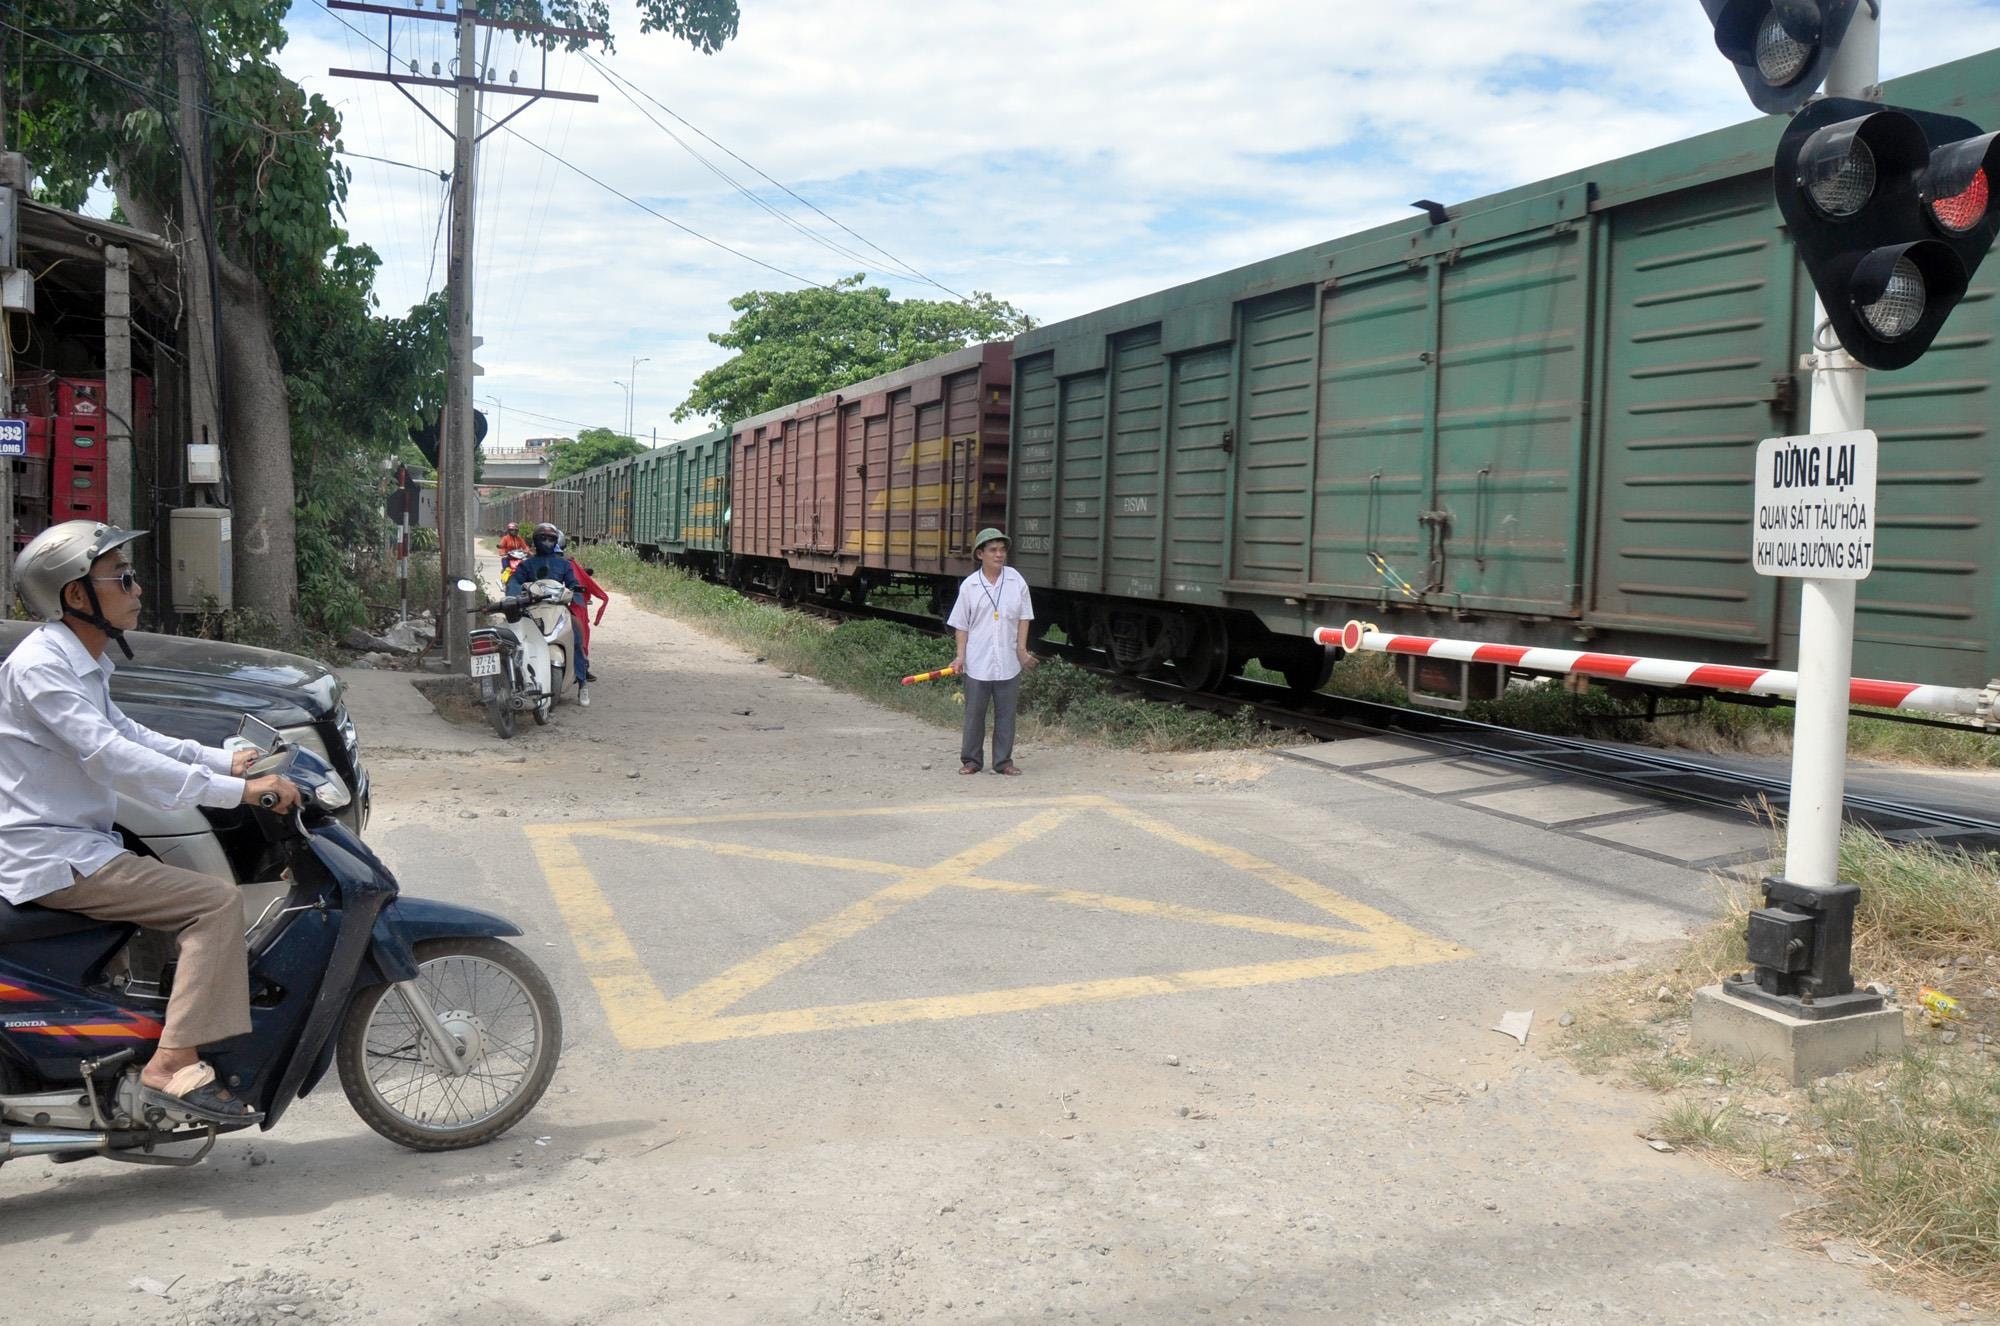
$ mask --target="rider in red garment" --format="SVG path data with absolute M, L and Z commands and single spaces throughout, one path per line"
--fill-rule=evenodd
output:
M 600 623 L 610 597 L 592 577 L 589 569 L 572 560 L 574 571 L 584 590 L 583 596 L 573 599 L 569 606 L 583 656 L 588 659 L 592 620 L 588 615 L 588 602 L 594 597 L 599 603 L 595 621 Z M 596 681 L 596 673 L 587 671 L 586 681 Z

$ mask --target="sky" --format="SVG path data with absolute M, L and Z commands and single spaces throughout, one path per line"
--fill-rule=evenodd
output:
M 1697 0 L 1288 0 L 954 0 L 743 0 L 740 36 L 707 57 L 662 34 L 641 35 L 634 7 L 614 0 L 611 51 L 547 56 L 546 87 L 598 95 L 597 103 L 539 100 L 482 142 L 476 179 L 475 320 L 489 448 L 599 425 L 666 442 L 707 426 L 671 417 L 699 374 L 728 357 L 708 336 L 729 326 L 731 298 L 752 289 L 792 289 L 861 272 L 902 298 L 990 292 L 1048 323 L 1409 215 L 1414 198 L 1458 202 L 1753 117 Z M 346 226 L 383 259 L 377 285 L 384 312 L 399 313 L 444 282 L 443 211 L 452 141 L 394 86 L 329 76 L 332 67 L 380 71 L 389 60 L 450 73 L 453 25 L 325 9 L 319 0 L 293 0 L 281 65 L 340 111 L 351 155 Z M 1887 0 L 1880 37 L 1885 79 L 2000 45 L 2000 0 Z M 496 81 L 544 86 L 542 55 L 501 35 L 481 55 Z M 411 89 L 435 116 L 453 122 L 446 90 Z M 518 98 L 488 97 L 482 128 L 516 108 Z

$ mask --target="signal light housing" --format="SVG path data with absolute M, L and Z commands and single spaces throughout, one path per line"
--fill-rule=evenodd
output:
M 1827 97 L 1797 114 L 1780 141 L 1775 168 L 1776 200 L 1839 340 L 1854 358 L 1869 368 L 1898 369 L 1924 354 L 1968 287 L 2000 224 L 1989 186 L 2000 164 L 2000 134 L 1981 134 L 1978 126 L 1959 117 L 1892 108 L 1857 100 Z
M 1734 64 L 1747 94 L 1758 109 L 1768 112 L 1788 112 L 1802 105 L 1823 83 L 1834 55 L 1847 32 L 1859 0 L 1701 0 L 1713 25 L 1717 49 Z

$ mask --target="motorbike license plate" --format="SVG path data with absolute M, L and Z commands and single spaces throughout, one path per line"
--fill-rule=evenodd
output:
M 501 658 L 496 653 L 470 656 L 470 675 L 474 677 L 499 675 L 501 669 Z

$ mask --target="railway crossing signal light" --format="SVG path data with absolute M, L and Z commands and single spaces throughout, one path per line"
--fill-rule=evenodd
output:
M 1857 100 L 1827 97 L 1797 114 L 1780 141 L 1775 170 L 1776 200 L 1840 343 L 1867 368 L 1898 370 L 1923 355 L 1962 296 L 2000 228 L 2000 209 L 1995 209 L 1991 184 L 2000 164 L 1995 135 L 1960 117 L 1894 108 Z
M 1804 103 L 1820 86 L 1861 0 L 1701 0 L 1713 25 L 1717 49 L 1734 64 L 1753 105 L 1766 112 L 1790 112 Z

